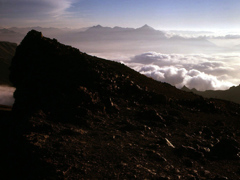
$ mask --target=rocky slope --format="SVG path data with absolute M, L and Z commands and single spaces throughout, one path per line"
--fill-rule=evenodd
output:
M 213 179 L 240 179 L 239 150 L 240 136 L 239 121 L 240 105 L 225 101 L 210 99 L 205 99 L 192 93 L 181 91 L 165 83 L 161 83 L 140 74 L 122 64 L 90 56 L 78 50 L 42 36 L 40 32 L 30 31 L 17 48 L 16 53 L 12 61 L 10 78 L 12 83 L 16 87 L 15 98 L 12 114 L 7 117 L 11 119 L 5 122 L 1 132 L 4 145 L 2 156 L 3 176 L 7 171 L 9 179 L 19 178 L 28 179 L 91 179 L 95 178 L 124 179 Z
M 200 95 L 206 98 L 215 98 L 230 101 L 240 104 L 240 85 L 238 86 L 234 86 L 230 88 L 227 90 L 210 90 L 202 91 L 198 91 L 195 89 L 189 89 L 185 86 L 181 89 L 188 92 L 194 92 L 192 93 Z
M 10 81 L 9 80 L 9 73 L 10 73 L 9 69 L 11 62 L 12 57 L 14 56 L 17 45 L 16 43 L 12 43 L 8 42 L 0 41 L 0 84 L 11 85 Z

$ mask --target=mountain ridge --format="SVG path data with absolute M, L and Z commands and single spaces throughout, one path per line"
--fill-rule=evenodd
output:
M 225 100 L 233 102 L 240 104 L 240 98 L 239 94 L 240 90 L 240 85 L 236 86 L 233 86 L 226 90 L 213 90 L 199 91 L 195 89 L 190 89 L 185 86 L 181 89 L 188 92 L 192 92 L 196 94 L 200 95 L 206 98 L 213 98 Z
M 192 53 L 199 52 L 218 51 L 221 49 L 215 46 L 206 39 L 202 38 L 201 39 L 197 38 L 193 39 L 177 36 L 169 37 L 167 33 L 163 31 L 155 29 L 147 25 L 138 28 L 112 27 L 105 27 L 101 25 L 98 25 L 90 27 L 81 29 L 51 28 L 43 28 L 39 27 L 33 28 L 44 33 L 49 37 L 57 39 L 66 44 L 69 44 L 78 48 L 85 52 L 91 53 L 102 52 L 116 52 L 127 53 L 125 52 L 137 53 L 135 52 L 141 53 L 145 51 L 153 51 L 167 53 L 171 50 L 171 53 L 183 53 L 187 51 Z M 10 41 L 19 43 L 23 38 L 25 33 L 32 28 L 10 28 L 8 29 L 16 33 L 13 34 L 11 33 L 6 34 L 0 33 L 0 40 Z
M 126 31 L 127 33 L 127 31 L 136 32 L 160 32 L 164 33 L 163 32 L 159 30 L 155 30 L 155 29 L 151 27 L 146 24 L 138 28 L 121 27 L 117 26 L 116 26 L 112 28 L 113 27 L 107 27 L 99 25 L 93 26 L 89 28 L 85 31 L 82 32 L 96 32 L 100 31 L 101 33 L 101 31 L 110 32 L 117 32 L 121 31 L 122 32 Z

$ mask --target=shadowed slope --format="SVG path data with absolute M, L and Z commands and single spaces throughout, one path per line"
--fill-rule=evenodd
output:
M 202 96 L 206 98 L 215 98 L 230 101 L 240 104 L 240 85 L 238 86 L 234 86 L 230 88 L 227 90 L 210 90 L 202 91 L 198 91 L 195 89 L 191 89 L 191 90 L 185 87 L 182 90 L 189 92 L 193 92 L 194 93 Z

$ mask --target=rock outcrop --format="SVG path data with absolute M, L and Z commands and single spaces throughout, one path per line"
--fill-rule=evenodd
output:
M 61 44 L 54 39 L 53 40 L 43 37 L 41 33 L 33 30 L 29 32 L 17 48 L 16 53 L 12 61 L 10 80 L 16 88 L 15 99 L 12 114 L 12 119 L 9 124 L 10 131 L 4 157 L 2 163 L 5 163 L 6 171 L 17 173 L 7 175 L 11 178 L 40 179 L 94 179 L 98 178 L 123 179 L 240 179 L 239 152 L 240 132 L 239 127 L 240 105 L 224 101 L 203 98 L 192 93 L 181 91 L 168 84 L 156 81 L 138 73 L 122 64 L 87 55 L 74 48 Z

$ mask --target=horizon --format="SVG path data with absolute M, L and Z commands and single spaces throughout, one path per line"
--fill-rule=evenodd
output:
M 109 28 L 117 28 L 115 27 L 125 28 L 138 29 L 143 27 L 147 25 L 155 30 L 162 31 L 169 31 L 169 32 L 173 31 L 177 31 L 182 32 L 180 31 L 187 32 L 199 32 L 212 33 L 216 33 L 233 34 L 240 34 L 240 30 L 219 29 L 212 30 L 206 29 L 172 29 L 156 28 L 145 23 L 139 26 L 131 27 L 133 26 L 121 26 L 117 25 L 109 26 L 106 25 L 106 26 L 99 24 L 94 24 L 90 26 L 82 27 L 77 27 L 73 28 L 69 27 L 64 27 L 46 26 L 38 26 L 40 25 L 32 26 L 4 26 L 6 27 L 0 26 L 0 29 L 6 29 L 17 28 L 21 29 L 28 28 L 33 28 L 54 29 L 68 29 L 72 30 L 87 29 L 93 27 L 102 26 L 100 27 Z
M 155 29 L 182 30 L 194 30 L 199 31 L 212 30 L 210 31 L 223 30 L 236 31 L 240 30 L 240 25 L 238 21 L 240 18 L 240 13 L 238 9 L 240 2 L 236 0 L 225 0 L 221 1 L 215 0 L 210 1 L 204 0 L 199 1 L 185 0 L 180 1 L 172 0 L 154 0 L 148 1 L 140 0 L 137 2 L 124 0 L 120 2 L 118 1 L 105 0 L 100 2 L 96 0 L 83 0 L 79 1 L 73 0 L 66 0 L 52 1 L 54 0 L 36 2 L 32 0 L 2 0 L 0 3 L 0 16 L 1 26 L 9 28 L 10 27 L 33 27 L 37 26 L 62 28 L 67 27 L 76 29 L 79 28 L 90 27 L 97 24 L 112 27 L 116 26 L 137 28 L 142 26 L 142 24 L 147 24 Z
M 204 38 L 214 38 L 218 36 L 234 35 L 238 36 L 239 35 L 240 37 L 240 31 L 229 30 L 225 29 L 217 30 L 201 30 L 181 29 L 157 29 L 152 26 L 151 26 L 146 23 L 137 27 L 123 26 L 116 25 L 114 26 L 104 26 L 100 24 L 96 24 L 91 26 L 79 28 L 62 27 L 46 26 L 48 27 L 42 26 L 16 26 L 4 27 L 0 26 L 0 29 L 5 29 L 10 30 L 15 28 L 20 29 L 30 29 L 37 30 L 38 28 L 45 29 L 52 29 L 67 30 L 78 31 L 80 32 L 88 30 L 90 28 L 96 27 L 109 28 L 113 29 L 118 27 L 123 28 L 135 29 L 139 29 L 145 26 L 148 26 L 153 29 L 157 31 L 160 31 L 176 35 L 182 36 L 186 38 L 191 37 L 191 33 L 200 33 L 200 35 L 193 36 L 196 37 L 202 37 L 207 36 Z M 232 39 L 237 39 L 236 37 Z

